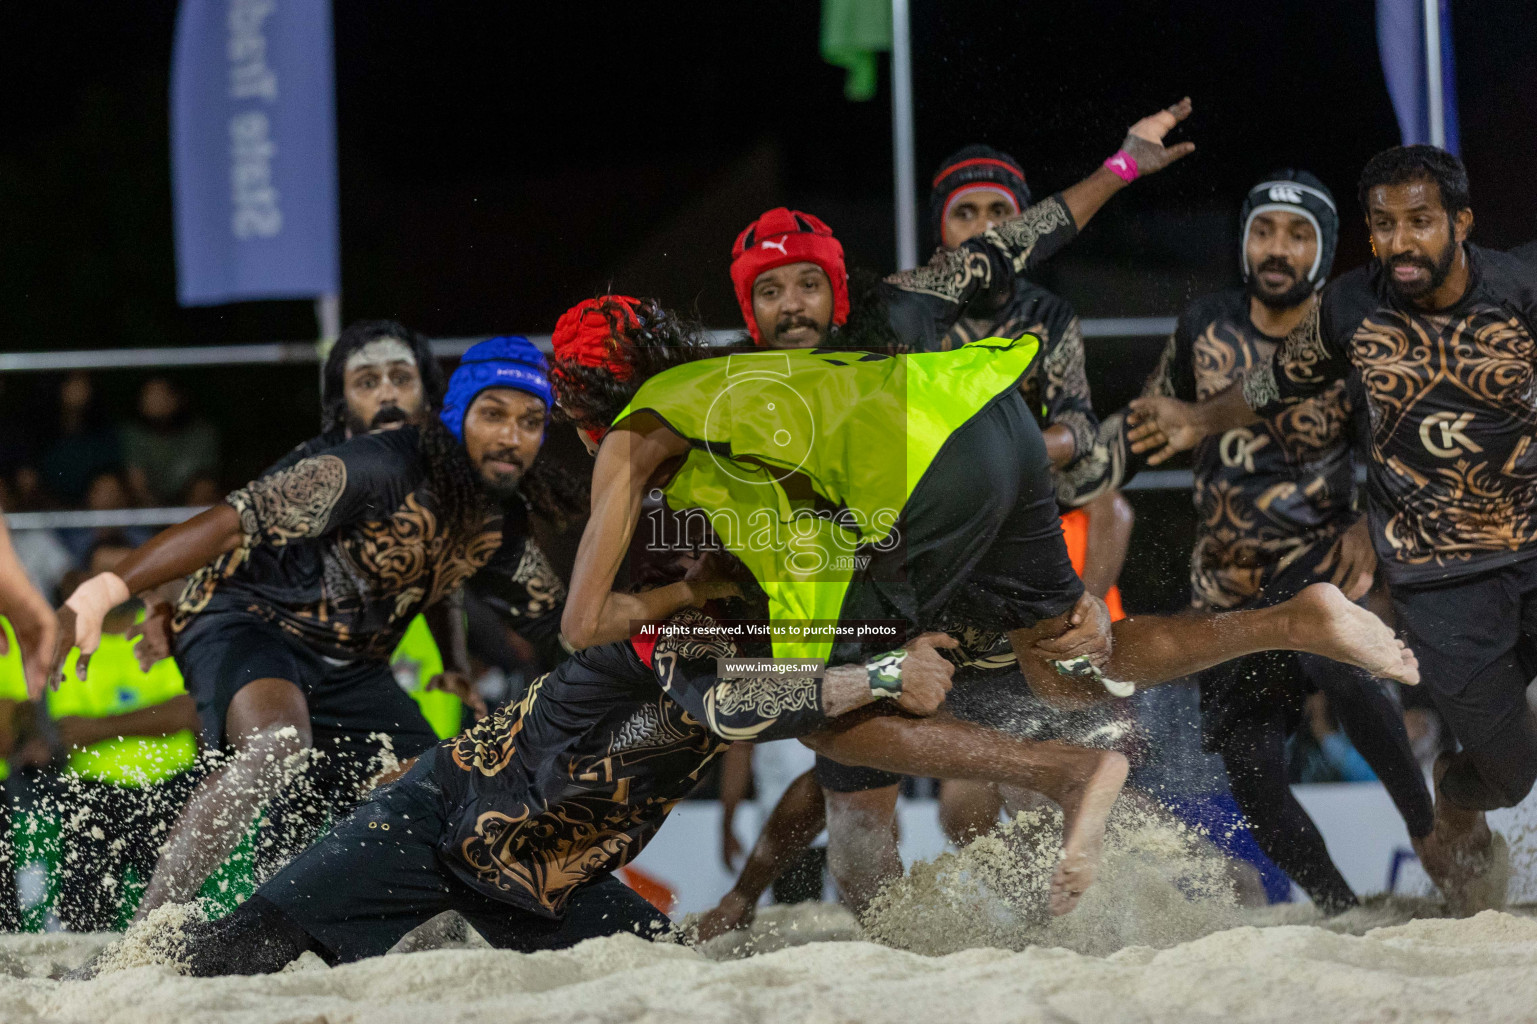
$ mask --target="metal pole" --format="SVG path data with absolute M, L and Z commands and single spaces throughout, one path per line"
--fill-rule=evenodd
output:
M 918 266 L 916 206 L 916 184 L 912 95 L 910 33 L 908 0 L 891 0 L 892 16 L 892 47 L 891 54 L 893 145 L 895 188 L 895 212 L 897 269 L 909 269 Z
M 1423 0 L 1425 49 L 1426 54 L 1427 102 L 1427 116 L 1430 144 L 1444 149 L 1446 144 L 1441 56 L 1440 9 L 1439 0 Z

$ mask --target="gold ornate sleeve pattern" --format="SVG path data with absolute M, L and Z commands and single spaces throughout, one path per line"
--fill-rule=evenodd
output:
M 288 469 L 257 480 L 231 493 L 226 500 L 238 513 L 248 543 L 265 543 L 280 547 L 293 540 L 316 537 L 324 533 L 332 515 L 346 488 L 346 464 L 334 455 L 321 455 L 301 461 Z

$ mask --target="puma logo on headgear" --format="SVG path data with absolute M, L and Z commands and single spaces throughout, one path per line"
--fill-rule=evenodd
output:
M 787 255 L 786 244 L 783 240 L 777 241 L 765 240 L 761 242 L 761 248 L 766 249 L 774 248 L 779 250 L 782 255 Z

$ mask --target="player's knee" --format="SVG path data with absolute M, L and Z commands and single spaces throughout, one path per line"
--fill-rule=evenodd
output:
M 238 750 L 242 757 L 260 763 L 279 765 L 309 748 L 310 739 L 292 724 L 272 724 L 248 733 L 240 739 Z
M 1537 782 L 1537 746 L 1514 755 L 1498 759 L 1476 758 L 1475 763 L 1480 777 L 1495 799 L 1496 807 L 1512 807 L 1522 802 Z

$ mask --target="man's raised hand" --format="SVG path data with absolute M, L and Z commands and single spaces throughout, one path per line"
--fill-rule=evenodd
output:
M 1190 115 L 1192 108 L 1190 97 L 1185 97 L 1175 104 L 1142 119 L 1131 126 L 1121 148 L 1136 161 L 1138 177 L 1154 173 L 1194 151 L 1195 143 L 1187 141 L 1165 147 L 1163 141 L 1168 132 Z

